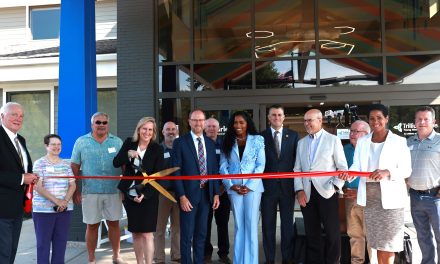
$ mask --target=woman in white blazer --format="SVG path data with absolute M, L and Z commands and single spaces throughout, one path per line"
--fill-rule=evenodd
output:
M 224 179 L 223 181 L 231 202 L 235 223 L 234 254 L 233 264 L 258 264 L 258 229 L 259 211 L 261 196 L 264 189 L 261 179 Z M 238 111 L 234 113 L 229 121 L 228 128 L 223 141 L 220 165 L 220 174 L 234 174 L 263 173 L 265 166 L 265 161 L 264 140 L 262 136 L 258 135 L 253 122 L 249 115 L 245 112 Z
M 353 163 L 349 170 L 373 172 L 367 177 L 361 177 L 358 188 L 357 203 L 365 208 L 364 212 L 365 216 L 367 239 L 369 246 L 377 250 L 378 263 L 394 263 L 394 252 L 398 252 L 403 250 L 404 222 L 404 208 L 407 195 L 406 183 L 404 179 L 410 176 L 411 172 L 411 159 L 410 152 L 406 143 L 406 139 L 395 134 L 386 128 L 389 119 L 388 114 L 388 110 L 383 104 L 374 104 L 370 107 L 369 114 L 369 124 L 373 132 L 359 139 L 358 139 L 354 154 Z M 346 179 L 351 179 L 346 173 L 342 173 L 341 178 Z

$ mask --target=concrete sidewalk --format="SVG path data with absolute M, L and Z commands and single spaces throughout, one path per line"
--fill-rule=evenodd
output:
M 32 218 L 23 222 L 23 225 L 15 264 L 23 264 L 36 263 L 36 242 L 34 228 Z M 87 264 L 87 252 L 85 242 L 68 242 L 65 258 L 65 263 L 70 264 Z M 112 263 L 112 251 L 109 243 L 103 243 L 100 249 L 96 250 L 97 263 L 101 264 L 108 263 Z M 125 240 L 121 242 L 121 255 L 123 259 L 129 263 L 136 263 L 135 255 L 131 244 Z M 416 235 L 413 228 L 409 227 L 413 249 L 413 263 L 420 263 L 421 259 L 421 254 L 417 242 Z M 212 255 L 213 264 L 219 264 L 217 254 L 217 235 L 215 222 L 213 220 L 211 241 L 214 247 L 213 257 Z M 229 257 L 232 259 L 233 255 L 233 245 L 234 223 L 232 212 L 229 223 L 230 251 Z M 279 214 L 278 216 L 276 258 L 275 263 L 281 263 L 280 240 L 280 227 Z M 265 261 L 262 245 L 261 230 L 261 221 L 260 219 L 259 228 L 259 258 L 261 264 Z M 170 261 L 170 241 L 168 237 L 166 240 L 166 263 L 174 263 Z M 295 217 L 300 216 L 300 213 L 296 212 Z

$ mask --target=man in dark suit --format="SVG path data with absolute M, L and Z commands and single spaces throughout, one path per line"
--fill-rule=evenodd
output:
M 26 147 L 25 139 L 16 133 L 21 129 L 24 116 L 24 112 L 21 104 L 10 102 L 1 107 L 1 117 L 2 125 L 0 129 L 0 227 L 0 263 L 14 263 L 22 225 L 23 209 L 23 205 L 25 197 L 25 187 L 29 184 L 35 183 L 38 179 L 37 175 L 32 174 L 32 161 L 30 156 Z
M 211 205 L 214 210 L 218 208 L 219 204 L 219 180 L 175 180 L 175 186 L 176 198 L 178 198 L 181 210 L 180 215 L 181 237 L 181 264 L 192 264 L 191 249 L 191 245 L 193 245 L 193 251 L 194 263 L 204 263 L 204 248 L 207 231 L 207 227 L 209 208 Z M 207 137 L 203 135 L 205 116 L 204 112 L 199 109 L 194 109 L 189 116 L 189 123 L 191 128 L 191 132 L 175 140 L 173 144 L 172 163 L 172 167 L 180 167 L 180 170 L 175 173 L 175 175 L 201 175 L 218 174 L 218 163 L 216 157 L 215 145 L 213 141 Z
M 293 179 L 263 179 L 264 190 L 261 203 L 263 246 L 266 259 L 266 263 L 275 263 L 277 206 L 279 207 L 281 223 L 281 243 L 282 263 L 293 263 L 294 237 L 293 215 L 294 205 L 294 183 Z M 283 106 L 279 105 L 274 105 L 269 108 L 268 120 L 270 124 L 269 128 L 262 132 L 265 142 L 265 151 L 266 159 L 265 172 L 292 172 L 294 167 L 296 156 L 296 151 L 298 140 L 298 133 L 287 128 L 283 128 L 283 122 L 285 118 Z

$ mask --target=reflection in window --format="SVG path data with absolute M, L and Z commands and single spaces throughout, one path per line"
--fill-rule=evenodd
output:
M 167 92 L 186 91 L 190 91 L 191 84 L 190 73 L 190 65 L 171 65 L 169 66 L 163 66 L 159 67 L 159 92 Z
M 176 99 L 172 98 L 168 99 L 169 98 L 159 99 L 159 111 L 158 130 L 161 131 L 164 123 L 169 121 L 173 121 L 178 125 L 179 129 L 179 134 L 182 135 L 186 133 L 190 130 L 188 122 L 189 114 L 191 110 L 191 103 L 190 98 L 182 98 Z
M 336 59 L 320 60 L 320 86 L 363 85 L 376 85 L 382 83 L 382 62 L 381 58 L 374 57 L 370 58 L 350 58 Z
M 157 13 L 158 17 L 158 52 L 159 62 L 168 61 L 179 61 L 190 60 L 190 42 L 191 22 L 190 18 L 191 2 L 190 0 L 175 0 L 173 1 L 159 0 Z
M 416 56 L 399 56 L 387 57 L 387 83 L 409 84 L 422 83 L 436 83 L 440 82 L 440 74 L 439 76 L 440 68 L 440 55 L 420 55 Z
M 440 18 L 438 1 L 410 1 L 388 0 L 383 2 L 385 10 L 385 31 L 387 51 L 391 52 L 410 51 L 420 51 L 439 50 L 438 37 L 440 34 Z
M 315 50 L 315 34 L 313 16 L 314 18 L 314 1 L 294 0 L 281 0 L 277 1 L 269 0 L 255 0 L 255 41 L 256 45 L 255 50 L 255 57 L 260 58 L 277 57 L 306 56 L 311 55 L 310 52 Z M 252 37 L 249 34 L 249 39 Z
M 214 90 L 218 90 L 220 89 L 225 90 L 252 89 L 252 67 L 250 63 L 222 63 L 220 64 L 202 64 L 194 65 L 194 90 L 199 91 Z
M 32 8 L 30 11 L 30 26 L 32 34 L 32 38 L 35 40 L 48 39 L 55 39 L 59 38 L 60 26 L 60 7 L 54 7 L 52 8 Z
M 7 101 L 20 103 L 24 109 L 24 119 L 22 127 L 19 132 L 26 140 L 26 144 L 33 162 L 34 161 L 47 154 L 42 138 L 50 132 L 50 117 L 51 113 L 50 104 L 50 91 L 37 91 L 35 92 L 21 92 L 7 93 Z
M 194 1 L 194 49 L 195 59 L 199 61 L 202 60 L 223 59 L 250 58 L 251 54 L 251 40 L 245 35 L 251 30 L 251 17 L 250 13 L 251 7 L 251 0 L 242 0 L 238 1 L 227 0 L 223 1 Z
M 342 54 L 347 55 L 351 54 L 370 53 L 380 52 L 381 48 L 380 21 L 380 0 L 360 1 L 349 2 L 337 0 L 320 0 L 318 8 L 320 52 L 325 55 Z
M 315 60 L 292 60 L 290 61 L 278 61 L 257 63 L 256 70 L 256 81 L 257 89 L 289 88 L 311 87 L 316 86 L 316 65 Z
M 97 105 L 98 111 L 107 113 L 108 114 L 110 118 L 109 127 L 110 131 L 113 135 L 117 135 L 117 93 L 116 89 L 98 89 L 97 92 Z

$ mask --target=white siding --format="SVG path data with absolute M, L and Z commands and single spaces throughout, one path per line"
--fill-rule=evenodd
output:
M 26 39 L 26 7 L 18 7 L 14 8 L 0 8 L 0 42 L 2 46 L 6 44 L 23 43 Z
M 116 0 L 110 1 L 100 1 L 96 2 L 95 12 L 96 18 L 96 39 L 98 40 L 102 39 L 115 38 L 117 37 L 117 31 L 116 27 L 117 15 Z

